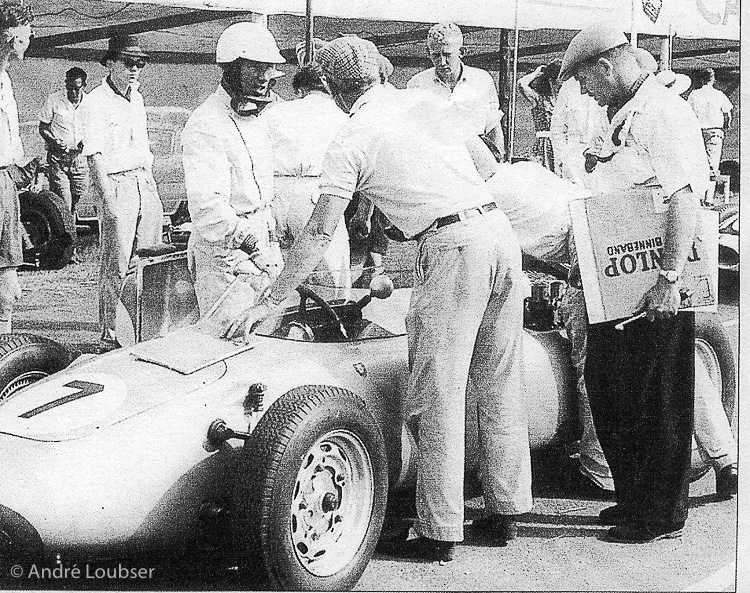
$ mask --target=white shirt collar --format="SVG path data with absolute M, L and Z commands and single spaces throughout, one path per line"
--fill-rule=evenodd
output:
M 366 104 L 372 100 L 382 95 L 385 91 L 384 85 L 376 84 L 375 85 L 363 93 L 355 102 L 350 109 L 349 116 L 353 115 Z
M 465 64 L 461 61 L 461 71 L 456 83 L 456 87 L 460 82 L 468 80 L 466 76 L 467 68 Z M 437 70 L 433 66 L 433 75 L 434 81 L 440 84 L 449 88 L 449 85 L 441 79 L 439 77 L 437 74 Z

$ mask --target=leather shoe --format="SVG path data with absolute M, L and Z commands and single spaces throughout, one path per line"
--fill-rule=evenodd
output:
M 715 470 L 716 478 L 716 492 L 719 497 L 728 499 L 737 494 L 738 492 L 738 481 L 737 464 L 732 464 L 718 470 Z
M 619 525 L 626 521 L 626 516 L 623 508 L 619 505 L 613 505 L 615 506 L 608 507 L 602 510 L 599 514 L 598 518 L 601 525 Z
M 497 545 L 502 547 L 507 546 L 508 542 L 517 536 L 517 521 L 515 515 L 499 514 L 495 514 L 472 521 L 473 527 L 478 530 L 489 534 Z
M 625 543 L 648 543 L 660 540 L 680 538 L 682 535 L 683 524 L 653 525 L 625 524 L 613 527 L 609 529 L 607 534 L 610 541 Z
M 382 553 L 393 556 L 407 559 L 437 562 L 448 562 L 453 561 L 456 542 L 448 541 L 435 540 L 431 538 L 420 536 L 411 539 L 407 539 L 409 530 L 405 530 L 404 532 L 395 538 L 379 542 L 377 550 Z

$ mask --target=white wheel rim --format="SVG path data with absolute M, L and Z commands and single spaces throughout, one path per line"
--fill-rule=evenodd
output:
M 0 405 L 1 405 L 10 399 L 19 391 L 27 386 L 32 384 L 39 380 L 48 376 L 48 373 L 41 371 L 31 371 L 22 374 L 10 381 L 0 393 Z
M 312 446 L 303 459 L 298 472 L 291 505 L 290 529 L 294 549 L 299 562 L 310 573 L 319 577 L 331 576 L 346 566 L 358 552 L 368 529 L 374 501 L 374 476 L 371 459 L 366 448 L 358 436 L 348 430 L 335 430 L 324 435 Z

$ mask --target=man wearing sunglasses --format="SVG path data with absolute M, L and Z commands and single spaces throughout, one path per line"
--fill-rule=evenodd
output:
M 110 39 L 108 49 L 99 62 L 109 70 L 101 84 L 90 92 L 84 106 L 84 140 L 83 154 L 88 157 L 93 186 L 101 195 L 100 232 L 101 257 L 99 307 L 100 333 L 99 352 L 105 352 L 119 346 L 115 332 L 115 316 L 121 284 L 132 256 L 137 249 L 149 247 L 161 242 L 163 210 L 152 174 L 153 159 L 147 134 L 147 121 L 143 97 L 138 89 L 140 72 L 145 67 L 149 56 L 141 50 L 134 36 L 115 36 Z
M 195 288 L 201 315 L 205 315 L 232 281 L 239 270 L 249 274 L 248 282 L 260 290 L 277 276 L 282 262 L 271 205 L 274 195 L 274 165 L 269 127 L 256 116 L 273 99 L 271 84 L 281 73 L 274 66 L 284 62 L 272 33 L 260 23 L 240 22 L 229 26 L 219 37 L 216 48 L 216 61 L 221 70 L 221 80 L 217 88 L 190 116 L 181 136 L 186 190 L 192 223 L 188 252 L 195 279 Z
M 23 59 L 30 42 L 33 15 L 29 7 L 18 1 L 6 0 L 0 4 L 0 276 L 0 333 L 11 332 L 11 317 L 15 303 L 22 295 L 16 269 L 23 261 L 17 188 L 24 183 L 19 180 L 17 173 L 20 169 L 17 165 L 23 158 L 24 154 L 19 133 L 17 106 L 7 69 L 11 61 Z

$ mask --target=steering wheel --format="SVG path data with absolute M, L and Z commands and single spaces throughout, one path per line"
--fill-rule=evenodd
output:
M 301 297 L 299 308 L 300 317 L 304 317 L 306 313 L 306 305 L 307 299 L 311 300 L 321 307 L 321 308 L 331 319 L 337 326 L 340 333 L 347 340 L 349 340 L 348 333 L 336 311 L 319 295 L 311 288 L 307 286 L 301 285 L 296 288 Z

